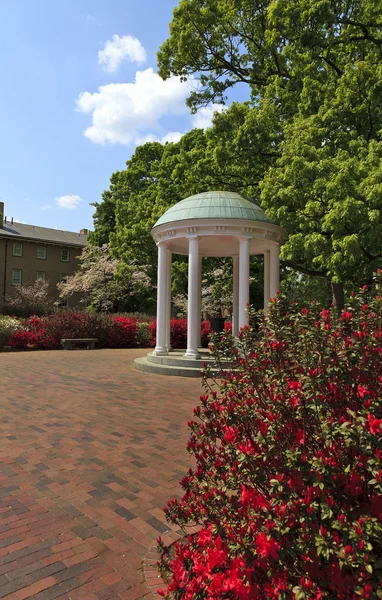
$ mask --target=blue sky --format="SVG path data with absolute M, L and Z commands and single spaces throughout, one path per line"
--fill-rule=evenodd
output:
M 0 97 L 0 196 L 5 205 L 5 215 L 28 223 L 76 231 L 84 227 L 91 228 L 93 208 L 88 204 L 100 200 L 103 190 L 109 187 L 109 179 L 113 171 L 122 169 L 137 144 L 149 139 L 174 140 L 194 126 L 208 126 L 211 115 L 210 109 L 191 117 L 184 103 L 188 90 L 175 79 L 164 84 L 156 74 L 156 51 L 168 35 L 168 24 L 177 0 L 106 0 L 3 0 L 0 4 L 0 70 L 3 82 Z

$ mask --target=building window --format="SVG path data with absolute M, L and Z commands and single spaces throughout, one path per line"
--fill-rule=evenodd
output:
M 59 303 L 60 301 L 60 306 L 64 306 L 69 307 L 69 297 L 67 294 L 66 297 L 61 297 Z M 70 276 L 70 275 L 66 273 L 61 273 L 60 276 L 60 282 L 65 284 Z
M 61 261 L 64 262 L 69 262 L 69 250 L 66 248 L 62 248 L 61 251 Z
M 12 272 L 12 285 L 16 286 L 17 285 L 21 285 L 22 279 L 22 271 L 19 269 L 13 269 Z
M 18 242 L 15 242 L 13 245 L 13 256 L 22 257 L 23 255 L 23 248 L 22 243 Z
M 38 245 L 37 248 L 37 258 L 40 259 L 46 259 L 46 246 L 42 246 Z
M 36 276 L 36 280 L 39 281 L 46 281 L 46 272 L 42 271 L 37 271 Z

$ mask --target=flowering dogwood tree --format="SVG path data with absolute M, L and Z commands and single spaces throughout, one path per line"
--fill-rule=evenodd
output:
M 24 285 L 14 286 L 13 294 L 5 297 L 5 301 L 2 308 L 3 312 L 7 313 L 14 316 L 27 317 L 33 314 L 42 315 L 49 313 L 53 308 L 53 302 L 48 294 L 49 282 L 38 280 L 32 283 L 28 283 Z
M 151 287 L 151 281 L 147 273 L 147 268 L 139 267 L 134 260 L 126 264 L 112 256 L 107 245 L 100 247 L 88 245 L 83 250 L 79 258 L 80 262 L 80 269 L 73 275 L 68 277 L 58 285 L 61 300 L 77 294 L 81 296 L 82 302 L 102 311 L 108 312 L 125 305 L 128 298 L 147 290 Z
M 321 309 L 314 303 L 308 308 L 286 307 L 281 295 L 271 302 L 268 318 L 261 317 L 253 328 L 243 328 L 238 343 L 227 333 L 212 349 L 221 371 L 219 378 L 205 380 L 206 391 L 194 412 L 197 420 L 190 422 L 191 434 L 188 447 L 197 464 L 182 481 L 183 498 L 170 501 L 166 510 L 169 521 L 178 526 L 197 525 L 199 532 L 168 548 L 160 541 L 161 571 L 168 585 L 161 594 L 168 599 L 293 599 L 300 600 L 382 598 L 382 286 L 377 282 L 377 297 L 368 302 L 369 290 L 365 287 L 358 295 L 354 294 L 339 317 L 336 310 Z

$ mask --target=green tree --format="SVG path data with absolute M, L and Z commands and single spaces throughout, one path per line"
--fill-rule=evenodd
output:
M 170 25 L 170 35 L 158 52 L 159 73 L 165 79 L 174 74 L 185 78 L 197 78 L 201 85 L 190 94 L 188 103 L 193 109 L 212 101 L 225 102 L 227 90 L 240 83 L 249 85 L 253 101 L 272 86 L 272 95 L 284 114 L 296 112 L 306 79 L 316 81 L 315 92 L 310 101 L 318 107 L 325 90 L 319 91 L 327 81 L 340 78 L 346 65 L 360 59 L 376 62 L 380 58 L 382 5 L 378 0 L 297 0 L 293 3 L 287 0 L 181 0 L 173 13 L 173 19 Z
M 341 131 L 337 130 L 337 139 L 333 141 L 333 123 L 327 122 L 326 113 L 322 115 L 296 119 L 289 130 L 281 159 L 267 173 L 262 183 L 262 201 L 270 217 L 283 225 L 289 234 L 282 253 L 285 263 L 298 268 L 304 273 L 330 278 L 339 304 L 343 303 L 343 284 L 371 283 L 373 274 L 381 264 L 382 256 L 382 146 L 376 139 L 367 140 L 364 136 L 353 136 L 341 125 L 344 142 L 340 143 Z
M 249 160 L 255 160 L 255 187 L 249 186 L 253 196 L 260 199 L 271 217 L 288 230 L 289 238 L 282 251 L 284 263 L 307 274 L 323 276 L 331 282 L 337 305 L 343 304 L 343 284 L 369 281 L 373 270 L 381 261 L 382 254 L 380 228 L 381 196 L 381 167 L 380 146 L 382 103 L 382 2 L 370 0 L 298 0 L 292 3 L 285 0 L 181 0 L 170 25 L 170 36 L 158 53 L 160 73 L 164 79 L 172 74 L 199 79 L 200 84 L 187 100 L 193 110 L 211 101 L 224 102 L 230 88 L 241 82 L 248 85 L 251 102 L 251 116 L 258 125 L 247 128 L 247 144 L 242 157 L 244 169 L 248 169 Z M 238 170 L 238 185 L 242 174 L 240 166 L 234 160 L 234 169 Z M 223 146 L 219 140 L 215 154 L 217 158 Z M 245 129 L 241 126 L 240 135 L 245 137 Z M 256 171 L 256 158 L 261 169 Z

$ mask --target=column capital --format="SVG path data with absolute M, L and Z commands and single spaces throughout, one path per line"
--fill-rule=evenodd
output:
M 161 240 L 157 242 L 156 243 L 157 248 L 165 246 L 166 247 L 167 247 L 169 243 L 168 240 Z

